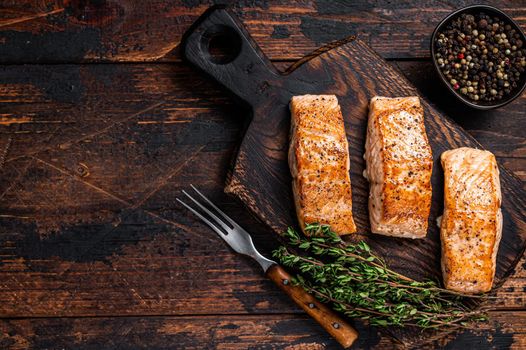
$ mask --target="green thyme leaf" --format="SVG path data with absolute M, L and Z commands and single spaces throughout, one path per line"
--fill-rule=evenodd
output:
M 310 224 L 305 227 L 308 237 L 290 227 L 282 234 L 287 244 L 273 251 L 273 256 L 282 264 L 297 273 L 292 280 L 294 284 L 302 287 L 322 302 L 330 304 L 334 309 L 350 317 L 367 320 L 370 324 L 383 327 L 392 326 L 416 326 L 422 328 L 466 327 L 475 322 L 487 321 L 487 315 L 481 310 L 471 311 L 467 304 L 469 296 L 440 288 L 436 281 L 417 281 L 389 269 L 381 258 L 373 254 L 370 247 L 363 241 L 356 244 L 347 244 L 326 225 Z M 478 295 L 477 298 L 489 298 L 485 295 Z

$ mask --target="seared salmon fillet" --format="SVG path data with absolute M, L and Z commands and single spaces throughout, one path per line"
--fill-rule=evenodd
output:
M 501 193 L 498 167 L 494 155 L 488 151 L 469 148 L 460 148 L 444 152 L 441 156 L 441 161 L 444 171 L 444 212 L 440 222 L 441 228 L 440 232 L 442 252 L 442 269 L 445 288 L 465 293 L 475 293 L 486 292 L 491 290 L 496 269 L 496 258 L 502 232 Z
M 423 110 L 418 97 L 402 97 L 398 98 L 378 97 L 373 97 L 370 102 L 365 152 L 366 168 L 364 175 L 370 183 L 369 204 L 369 212 L 371 232 L 391 236 L 411 238 L 422 238 L 426 236 L 432 195 L 431 179 L 433 162 L 432 153 L 425 130 Z
M 303 231 L 306 224 L 317 223 L 330 225 L 333 231 L 341 235 L 355 232 L 356 228 L 353 218 L 348 146 L 342 114 L 336 95 L 304 95 L 292 97 L 290 104 L 291 116 L 291 138 L 288 156 L 290 168 L 293 180 L 293 192 L 298 220 Z

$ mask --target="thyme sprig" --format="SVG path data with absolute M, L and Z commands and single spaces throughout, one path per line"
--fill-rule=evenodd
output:
M 489 298 L 485 295 L 466 295 L 441 288 L 433 281 L 417 281 L 389 269 L 384 261 L 372 253 L 370 248 L 364 241 L 354 244 L 346 243 L 326 225 L 312 224 L 306 227 L 307 237 L 290 227 L 283 235 L 289 246 L 281 246 L 273 254 L 281 264 L 297 271 L 292 283 L 299 285 L 325 303 L 331 304 L 334 309 L 350 317 L 365 320 L 375 326 L 414 326 L 422 328 L 467 327 L 474 322 L 488 320 L 484 307 L 473 311 L 468 307 L 466 298 Z

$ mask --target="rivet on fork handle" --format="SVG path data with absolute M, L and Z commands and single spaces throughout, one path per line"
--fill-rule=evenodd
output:
M 211 228 L 236 252 L 252 257 L 261 265 L 267 276 L 287 294 L 292 298 L 294 302 L 304 310 L 315 320 L 332 336 L 345 348 L 350 347 L 357 338 L 359 334 L 335 312 L 325 305 L 321 303 L 313 296 L 308 293 L 301 287 L 292 285 L 290 282 L 292 277 L 280 266 L 275 262 L 265 257 L 258 252 L 254 245 L 250 234 L 229 217 L 192 185 L 190 186 L 198 196 L 198 199 L 183 190 L 184 195 L 194 204 L 191 205 L 177 198 L 177 201 L 197 216 Z
M 318 301 L 315 297 L 308 293 L 301 286 L 295 286 L 290 282 L 291 277 L 280 265 L 273 265 L 267 271 L 267 276 L 299 306 L 314 319 L 337 341 L 345 348 L 350 347 L 358 337 L 357 331 L 330 308 Z

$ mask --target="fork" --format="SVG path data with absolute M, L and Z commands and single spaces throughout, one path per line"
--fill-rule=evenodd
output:
M 193 207 L 178 198 L 175 199 L 202 220 L 220 236 L 235 252 L 252 257 L 258 262 L 267 276 L 299 306 L 314 319 L 340 344 L 345 348 L 350 347 L 358 337 L 358 332 L 335 312 L 307 292 L 302 287 L 291 284 L 292 276 L 274 261 L 265 257 L 258 252 L 254 245 L 250 234 L 222 211 L 192 185 L 190 185 L 204 204 L 197 200 L 184 190 L 182 192 L 195 206 Z

